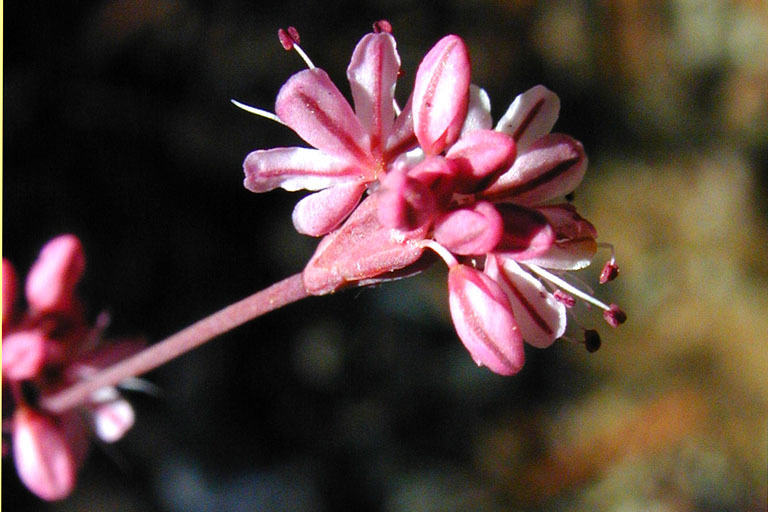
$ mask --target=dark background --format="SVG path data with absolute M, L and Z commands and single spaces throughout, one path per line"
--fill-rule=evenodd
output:
M 302 269 L 317 242 L 293 231 L 289 215 L 300 195 L 277 191 L 257 196 L 242 188 L 242 159 L 253 149 L 302 143 L 289 129 L 234 108 L 230 97 L 271 111 L 280 84 L 304 65 L 296 54 L 284 52 L 276 37 L 278 27 L 297 26 L 305 49 L 348 96 L 345 70 L 355 44 L 379 18 L 392 22 L 405 73 L 396 96 L 404 105 L 421 56 L 443 35 L 456 32 L 467 40 L 473 63 L 473 81 L 489 91 L 496 120 L 517 94 L 540 82 L 561 95 L 562 112 L 555 130 L 570 133 L 586 144 L 591 169 L 575 203 L 596 224 L 603 240 L 616 242 L 623 276 L 599 295 L 624 305 L 631 321 L 616 332 L 600 324 L 605 347 L 591 356 L 579 346 L 563 342 L 546 351 L 530 350 L 522 373 L 503 379 L 473 365 L 450 324 L 442 266 L 407 281 L 303 301 L 246 325 L 146 376 L 161 389 L 159 396 L 130 393 L 138 417 L 136 427 L 116 446 L 95 445 L 73 496 L 59 503 L 44 505 L 19 484 L 9 457 L 3 460 L 3 506 L 8 510 L 140 510 L 145 511 L 282 510 L 757 510 L 765 503 L 767 383 L 765 221 L 768 14 L 763 2 L 633 2 L 429 1 L 223 2 L 116 0 L 93 2 L 5 2 L 3 102 L 3 254 L 24 274 L 46 240 L 62 232 L 76 233 L 84 242 L 89 266 L 80 290 L 94 316 L 103 309 L 111 313 L 110 337 L 144 336 L 155 341 L 238 299 Z

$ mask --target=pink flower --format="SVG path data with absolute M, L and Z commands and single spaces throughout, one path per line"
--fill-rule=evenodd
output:
M 359 285 L 402 277 L 419 271 L 431 262 L 423 250 L 428 247 L 438 253 L 449 266 L 449 302 L 458 334 L 476 362 L 505 375 L 519 371 L 523 363 L 523 341 L 541 349 L 566 335 L 568 311 L 580 300 L 603 309 L 606 322 L 615 327 L 627 318 L 615 304 L 607 305 L 571 282 L 567 272 L 588 266 L 598 249 L 596 229 L 563 199 L 582 181 L 588 163 L 582 144 L 566 134 L 549 133 L 559 116 L 559 97 L 540 85 L 518 96 L 493 129 L 487 93 L 470 83 L 470 65 L 466 47 L 457 35 L 446 36 L 431 49 L 419 66 L 412 95 L 402 113 L 397 116 L 392 93 L 399 63 L 389 32 L 366 35 L 356 48 L 348 72 L 355 102 L 355 113 L 324 74 L 312 66 L 291 78 L 278 95 L 277 116 L 318 149 L 288 148 L 253 152 L 246 160 L 246 186 L 257 192 L 276 187 L 326 189 L 301 200 L 293 215 L 299 232 L 326 234 L 302 273 L 305 287 L 310 294 L 328 294 L 352 283 Z M 612 255 L 601 281 L 606 282 L 619 273 Z M 596 332 L 584 330 L 583 341 L 596 348 Z M 298 42 L 295 34 L 281 34 L 288 47 Z M 306 154 L 301 166 L 285 162 Z M 365 189 L 370 195 L 357 204 Z M 310 224 L 323 229 L 303 229 Z
M 134 340 L 96 346 L 102 326 L 90 327 L 85 320 L 82 305 L 74 290 L 85 269 L 85 258 L 81 242 L 73 235 L 62 235 L 47 243 L 29 272 L 25 287 L 27 311 L 19 311 L 16 304 L 17 280 L 13 264 L 3 259 L 3 287 L 2 380 L 7 399 L 13 406 L 9 425 L 12 438 L 13 455 L 20 478 L 31 491 L 47 501 L 65 498 L 74 487 L 77 472 L 87 453 L 87 428 L 81 419 L 82 412 L 89 417 L 99 438 L 107 442 L 117 441 L 133 425 L 134 415 L 131 406 L 112 388 L 105 388 L 94 394 L 81 411 L 69 411 L 60 415 L 52 415 L 35 409 L 37 397 L 57 391 L 138 350 L 142 345 Z

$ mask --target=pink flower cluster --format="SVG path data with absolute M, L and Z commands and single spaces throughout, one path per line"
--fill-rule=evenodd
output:
M 475 361 L 502 375 L 519 372 L 524 362 L 523 341 L 542 349 L 560 338 L 573 338 L 565 329 L 577 303 L 602 308 L 606 322 L 615 327 L 627 318 L 615 304 L 605 304 L 566 272 L 588 267 L 598 248 L 596 229 L 563 199 L 582 181 L 588 163 L 582 144 L 566 134 L 550 133 L 559 115 L 559 97 L 541 85 L 520 94 L 493 128 L 486 91 L 470 83 L 470 59 L 464 42 L 456 35 L 445 36 L 426 55 L 419 66 L 411 96 L 401 111 L 394 96 L 401 61 L 388 22 L 379 22 L 356 46 L 347 72 L 355 108 L 350 105 L 325 72 L 314 66 L 298 45 L 297 30 L 279 31 L 285 49 L 296 48 L 310 67 L 290 77 L 276 98 L 276 115 L 248 108 L 287 125 L 315 149 L 296 147 L 254 151 L 244 160 L 245 186 L 256 193 L 278 188 L 315 190 L 297 204 L 292 217 L 298 232 L 324 237 L 302 274 L 306 290 L 313 294 L 331 293 L 350 283 L 365 284 L 409 275 L 430 263 L 424 249 L 433 249 L 449 265 L 449 301 L 457 333 Z M 579 338 L 592 351 L 600 345 L 596 330 L 580 328 Z M 612 255 L 602 274 L 601 283 L 615 277 L 618 271 Z
M 130 341 L 99 345 L 101 326 L 92 327 L 86 322 L 82 305 L 75 293 L 75 288 L 85 269 L 85 257 L 81 243 L 74 235 L 62 235 L 48 242 L 29 272 L 25 285 L 26 310 L 19 309 L 17 293 L 18 282 L 14 266 L 4 258 L 2 265 L 2 323 L 3 455 L 11 449 L 20 478 L 29 489 L 43 499 L 52 500 L 64 498 L 74 488 L 77 472 L 87 454 L 88 444 L 88 430 L 85 420 L 89 420 L 97 436 L 105 442 L 117 441 L 133 425 L 134 414 L 130 404 L 122 399 L 115 388 L 100 389 L 81 410 L 71 410 L 59 415 L 53 415 L 40 410 L 36 405 L 39 398 L 80 380 L 140 349 L 140 342 Z M 11 434 L 11 446 L 6 445 L 5 434 Z

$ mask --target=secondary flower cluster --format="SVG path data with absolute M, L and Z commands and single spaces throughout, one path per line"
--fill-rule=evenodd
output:
M 115 388 L 104 388 L 95 393 L 81 410 L 71 410 L 59 415 L 49 414 L 37 408 L 36 403 L 40 397 L 66 387 L 127 356 L 141 348 L 141 343 L 130 341 L 99 345 L 102 326 L 92 327 L 86 322 L 82 305 L 75 293 L 75 288 L 85 269 L 85 258 L 80 241 L 74 235 L 63 235 L 47 242 L 29 273 L 25 284 L 26 310 L 19 310 L 17 296 L 18 281 L 13 265 L 4 258 L 2 265 L 2 360 L 3 410 L 3 456 L 11 449 L 19 476 L 29 489 L 43 499 L 52 500 L 64 498 L 74 488 L 77 472 L 87 454 L 88 444 L 88 428 L 84 420 L 89 420 L 97 436 L 105 442 L 117 441 L 134 424 L 134 413 L 129 403 L 120 397 Z M 10 434 L 12 444 L 6 445 L 5 434 Z
M 315 149 L 296 147 L 254 151 L 244 160 L 245 186 L 256 193 L 278 188 L 317 191 L 298 202 L 292 217 L 298 232 L 324 237 L 303 273 L 305 288 L 312 294 L 330 293 L 352 283 L 363 284 L 396 278 L 416 272 L 431 262 L 424 249 L 434 250 L 449 265 L 449 299 L 451 314 L 458 334 L 475 361 L 504 376 L 519 372 L 524 360 L 523 341 L 540 348 L 566 336 L 567 318 L 577 303 L 598 306 L 611 326 L 620 325 L 627 317 L 616 305 L 600 302 L 566 273 L 589 265 L 598 248 L 596 229 L 563 199 L 582 181 L 588 162 L 581 143 L 567 135 L 550 132 L 559 114 L 559 97 L 541 85 L 520 94 L 493 128 L 488 97 L 483 89 L 470 84 L 470 59 L 464 42 L 456 35 L 445 36 L 426 55 L 419 66 L 411 96 L 402 111 L 393 97 L 401 63 L 389 23 L 380 21 L 356 46 L 347 73 L 354 103 L 354 110 L 322 69 L 316 68 L 299 46 L 298 34 L 294 28 L 278 32 L 285 49 L 297 49 L 310 68 L 293 75 L 279 91 L 274 114 L 250 107 L 245 108 L 289 126 Z M 596 331 L 581 327 L 579 338 L 592 351 L 600 345 Z M 601 283 L 614 278 L 619 271 L 612 256 L 601 274 Z

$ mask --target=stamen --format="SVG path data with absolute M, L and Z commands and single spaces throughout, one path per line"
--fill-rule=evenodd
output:
M 305 62 L 310 69 L 314 69 L 316 67 L 308 56 L 299 45 L 300 38 L 298 32 L 295 27 L 288 27 L 287 31 L 282 28 L 278 30 L 278 37 L 283 47 L 288 51 L 292 49 L 296 50 L 296 51 Z
M 380 32 L 392 33 L 392 27 L 390 23 L 386 20 L 380 20 L 373 23 L 373 29 L 375 33 L 382 33 Z
M 524 265 L 532 271 L 540 276 L 573 295 L 587 302 L 595 305 L 606 311 L 611 311 L 611 307 L 599 300 L 585 293 L 554 274 L 536 265 L 525 263 Z
M 436 242 L 432 240 L 423 240 L 418 244 L 422 247 L 428 248 L 432 250 L 440 256 L 445 262 L 449 269 L 454 267 L 454 266 L 458 265 L 458 262 L 454 256 L 444 247 Z
M 606 262 L 600 274 L 599 279 L 599 284 L 604 284 L 615 279 L 619 273 L 619 267 L 614 263 L 616 262 L 612 259 Z
M 599 284 L 604 284 L 615 279 L 619 273 L 619 268 L 615 261 L 615 249 L 613 245 L 608 243 L 598 243 L 598 248 L 609 249 L 611 253 L 610 259 L 605 264 L 601 272 L 599 279 Z
M 277 115 L 271 112 L 262 109 L 247 105 L 236 100 L 232 99 L 230 101 L 236 106 L 250 113 L 269 119 L 278 123 L 284 125 L 284 124 Z
M 599 349 L 601 345 L 601 339 L 597 331 L 593 329 L 587 329 L 584 333 L 585 337 L 584 342 L 586 348 L 588 352 L 593 353 Z
M 288 27 L 287 30 L 280 28 L 278 31 L 278 37 L 280 42 L 286 51 L 293 49 L 294 44 L 299 44 L 300 38 L 297 30 L 293 27 Z
M 610 326 L 614 328 L 623 323 L 627 320 L 627 315 L 617 305 L 612 303 L 608 311 L 604 311 L 603 315 L 605 320 Z

